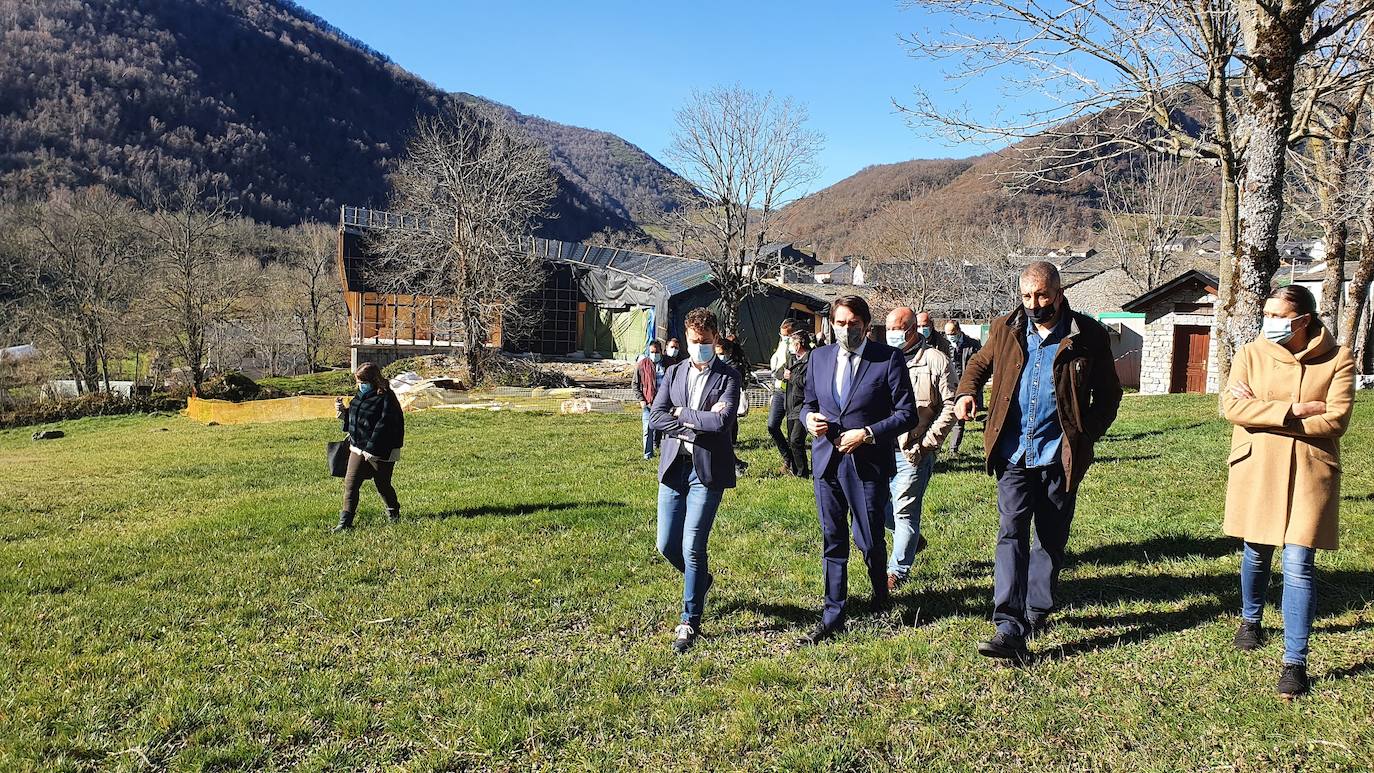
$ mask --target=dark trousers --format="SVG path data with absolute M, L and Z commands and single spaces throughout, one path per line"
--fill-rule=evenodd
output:
M 785 465 L 791 468 L 793 464 L 793 457 L 789 446 L 788 437 L 784 430 L 786 414 L 785 403 L 785 392 L 780 390 L 773 393 L 771 398 L 767 426 L 768 432 L 782 458 Z
M 395 464 L 390 462 L 370 461 L 360 454 L 350 453 L 348 466 L 344 480 L 344 490 L 342 506 L 342 512 L 352 514 L 356 512 L 360 489 L 364 481 L 372 479 L 386 507 L 391 510 L 400 510 L 396 493 L 391 482 Z
M 1030 630 L 1029 621 L 1048 615 L 1054 608 L 1054 596 L 1076 503 L 1076 494 L 1067 492 L 1065 473 L 1061 463 L 1047 467 L 1033 468 L 1009 466 L 997 470 L 1000 525 L 995 555 L 993 621 L 1000 632 L 1025 637 Z M 1034 526 L 1034 545 L 1030 540 Z
M 852 456 L 843 454 L 832 477 L 814 479 L 814 488 L 823 540 L 823 558 L 825 589 L 823 624 L 833 626 L 842 623 L 848 591 L 847 565 L 850 553 L 850 534 L 852 526 L 853 542 L 863 556 L 875 598 L 887 596 L 884 516 L 890 495 L 888 480 L 864 481 L 859 478 Z
M 798 417 L 790 417 L 789 421 L 788 442 L 791 457 L 789 467 L 795 475 L 805 477 L 810 475 L 810 466 L 808 462 L 807 451 L 810 444 L 808 431 Z

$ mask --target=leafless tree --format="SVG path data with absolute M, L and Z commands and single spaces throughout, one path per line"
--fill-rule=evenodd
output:
M 286 244 L 280 255 L 279 265 L 284 273 L 282 287 L 291 301 L 289 313 L 297 327 L 303 347 L 303 359 L 308 370 L 312 370 L 320 364 L 322 349 L 344 325 L 342 292 L 335 259 L 337 236 L 335 228 L 319 223 L 307 223 L 290 230 L 286 235 Z
M 940 126 L 958 138 L 1032 139 L 1012 151 L 1035 163 L 1022 165 L 1036 180 L 1061 180 L 1081 174 L 1101 159 L 1142 151 L 1205 160 L 1220 169 L 1222 230 L 1221 287 L 1217 320 L 1219 369 L 1228 370 L 1233 348 L 1258 333 L 1261 305 L 1278 264 L 1277 244 L 1284 203 L 1283 188 L 1288 145 L 1304 132 L 1318 93 L 1296 94 L 1299 69 L 1326 43 L 1366 17 L 1374 5 L 1370 0 L 1277 0 L 1080 0 L 1064 3 L 1033 0 L 908 0 L 908 4 L 952 15 L 961 21 L 944 34 L 908 38 L 913 54 L 957 62 L 954 78 L 968 82 L 1003 73 L 1011 89 L 1054 95 L 1051 107 L 1019 116 L 982 118 L 940 105 L 927 89 L 907 109 L 919 124 Z M 1200 100 L 1209 114 L 1204 131 L 1194 131 L 1189 108 Z
M 33 274 L 27 306 L 30 322 L 62 353 L 80 392 L 109 391 L 111 356 L 123 332 L 121 328 L 141 287 L 146 254 L 136 223 L 135 210 L 128 201 L 96 187 L 76 192 L 56 191 L 48 201 L 27 206 L 21 219 L 23 247 L 30 255 Z
M 921 216 L 919 200 L 930 192 L 929 187 L 918 186 L 874 217 L 875 225 L 864 240 L 864 252 L 869 258 L 865 282 L 875 288 L 879 305 L 889 308 L 905 305 L 920 310 L 952 300 L 963 292 L 961 265 L 964 257 L 958 236 L 934 226 Z
M 819 133 L 807 128 L 808 112 L 804 106 L 789 99 L 760 94 L 736 85 L 695 92 L 676 113 L 676 127 L 667 154 L 679 172 L 699 191 L 705 203 L 677 215 L 683 244 L 699 247 L 699 256 L 709 264 L 714 284 L 721 294 L 721 321 L 724 332 L 735 332 L 739 307 L 747 297 L 762 291 L 766 277 L 777 275 L 778 267 L 759 255 L 760 248 L 780 236 L 779 210 L 814 180 L 819 172 L 818 157 L 824 141 Z
M 1369 327 L 1371 327 L 1368 291 L 1374 276 L 1374 152 L 1367 146 L 1354 162 L 1350 178 L 1354 183 L 1351 188 L 1356 209 L 1354 220 L 1359 239 L 1358 259 L 1345 296 L 1338 331 L 1340 344 L 1351 347 L 1358 367 L 1367 373 L 1369 364 L 1368 347 Z M 1374 109 L 1370 109 L 1370 118 L 1374 120 Z
M 236 320 L 246 299 L 254 291 L 257 274 L 234 259 L 236 250 L 227 206 L 222 199 L 202 197 L 202 191 L 189 184 L 168 197 L 159 199 L 153 211 L 140 221 L 150 245 L 153 262 L 153 284 L 146 301 L 150 322 L 164 334 L 173 352 L 185 363 L 193 388 L 199 390 L 206 377 L 214 327 Z
M 1206 187 L 1210 182 L 1200 166 L 1157 154 L 1134 154 L 1127 157 L 1124 169 L 1103 164 L 1098 166 L 1106 224 L 1098 234 L 1103 250 L 1113 256 L 1139 292 L 1143 293 L 1170 278 L 1178 269 L 1176 255 L 1168 248 L 1188 227 L 1194 216 L 1199 214 L 1199 200 L 1206 196 Z
M 371 246 L 379 259 L 378 279 L 393 292 L 447 297 L 464 343 L 469 376 L 475 383 L 482 378 L 484 353 L 493 336 L 518 337 L 537 317 L 529 302 L 543 280 L 543 267 L 526 240 L 538 217 L 543 216 L 556 189 L 547 149 L 519 131 L 499 115 L 468 105 L 452 104 L 438 117 L 421 117 L 405 157 L 392 177 L 391 210 L 401 216 L 397 224 L 377 231 Z

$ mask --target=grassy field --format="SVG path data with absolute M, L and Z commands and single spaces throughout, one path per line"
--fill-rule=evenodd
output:
M 406 520 L 388 527 L 369 487 L 355 533 L 331 537 L 340 485 L 323 475 L 323 443 L 338 434 L 332 421 L 204 428 L 179 417 L 128 417 L 66 422 L 62 441 L 32 442 L 29 427 L 0 437 L 0 770 L 174 769 L 850 770 L 925 769 L 1369 769 L 1374 756 L 1374 401 L 1363 395 L 1345 444 L 1341 550 L 1318 555 L 1318 618 L 1313 644 L 1314 695 L 1289 705 L 1274 697 L 1282 642 L 1247 655 L 1230 648 L 1238 602 L 1238 545 L 1219 534 L 1229 427 L 1215 418 L 1213 398 L 1129 398 L 1082 490 L 1061 594 L 1066 606 L 1030 668 L 1007 668 L 979 658 L 973 643 L 989 633 L 991 556 L 996 523 L 994 485 L 967 455 L 941 465 L 927 499 L 925 526 L 931 544 L 890 614 L 856 613 L 849 633 L 830 645 L 799 651 L 792 642 L 818 615 L 822 587 L 818 530 L 809 483 L 781 477 L 757 410 L 741 436 L 752 474 L 727 494 L 711 541 L 716 587 L 708 603 L 706 638 L 686 657 L 669 651 L 681 582 L 654 550 L 654 469 L 638 457 L 638 417 L 429 412 L 410 416 L 404 458 L 395 475 Z

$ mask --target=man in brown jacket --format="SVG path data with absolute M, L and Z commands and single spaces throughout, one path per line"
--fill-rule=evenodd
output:
M 993 370 L 997 371 L 984 434 L 987 471 L 997 478 L 1000 523 L 994 570 L 994 636 L 977 647 L 987 657 L 1026 661 L 1029 657 L 1026 640 L 1043 630 L 1054 607 L 1053 597 L 1074 512 L 1077 488 L 1093 458 L 1093 446 L 1115 419 L 1122 394 L 1106 329 L 1098 322 L 1069 308 L 1056 266 L 1040 260 L 1025 267 L 1020 278 L 1021 308 L 992 322 L 985 347 L 970 360 L 957 390 L 956 417 L 967 421 L 974 414 L 974 394 L 982 390 Z M 1033 549 L 1030 544 L 1032 522 L 1036 537 Z
M 956 383 L 947 357 L 935 347 L 920 325 L 920 317 L 909 307 L 897 307 L 886 317 L 886 336 L 888 345 L 902 351 L 916 403 L 917 423 L 913 429 L 898 436 L 895 458 L 897 470 L 890 483 L 891 501 L 887 509 L 887 527 L 893 530 L 893 545 L 887 571 L 887 590 L 894 591 L 905 581 L 917 554 L 925 548 L 927 541 L 921 533 L 921 516 L 924 495 L 932 476 L 937 452 L 955 422 L 953 413 Z M 931 328 L 927 314 L 925 331 Z

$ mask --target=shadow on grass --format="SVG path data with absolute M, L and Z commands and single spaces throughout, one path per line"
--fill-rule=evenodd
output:
M 819 600 L 814 608 L 803 607 L 794 604 L 762 602 L 757 600 L 735 598 L 724 602 L 710 613 L 723 619 L 736 612 L 754 613 L 772 620 L 765 630 L 778 631 L 795 629 L 799 631 L 819 621 L 821 612 Z M 745 634 L 754 632 L 758 629 L 740 629 L 721 633 Z
M 561 511 L 566 510 L 608 508 L 620 509 L 629 507 L 629 503 L 613 501 L 588 501 L 584 502 L 553 502 L 489 505 L 480 505 L 417 516 L 421 518 L 445 519 L 450 518 L 469 518 L 487 516 L 523 516 L 545 511 Z
M 1237 553 L 1240 546 L 1239 540 L 1228 537 L 1200 537 L 1184 534 L 1171 534 L 1156 537 L 1140 542 L 1117 543 L 1090 548 L 1081 552 L 1074 551 L 1070 547 L 1069 566 L 1079 562 L 1103 565 L 1120 565 L 1130 563 L 1151 563 L 1162 559 L 1219 558 Z
M 1133 442 L 1149 438 L 1162 436 L 1207 426 L 1207 422 L 1200 421 L 1189 424 L 1119 435 L 1110 433 L 1099 442 Z
M 1120 455 L 1103 455 L 1095 457 L 1095 462 L 1100 463 L 1127 462 L 1131 462 L 1153 460 L 1161 458 L 1161 454 L 1156 453 L 1154 454 Z
M 1319 677 L 1324 680 L 1331 680 L 1352 679 L 1364 674 L 1374 672 L 1374 659 L 1368 659 L 1359 663 L 1326 672 Z
M 1374 492 L 1366 494 L 1350 494 L 1344 495 L 1340 498 L 1344 501 L 1358 502 L 1359 501 L 1370 501 L 1374 502 Z

